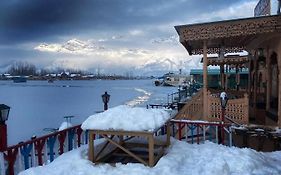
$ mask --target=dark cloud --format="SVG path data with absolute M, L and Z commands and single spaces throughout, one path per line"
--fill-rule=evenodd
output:
M 106 30 L 122 30 L 127 28 L 153 24 L 156 25 L 164 22 L 177 20 L 185 18 L 191 18 L 195 14 L 199 14 L 203 12 L 216 10 L 227 6 L 238 1 L 232 0 L 216 0 L 211 3 L 204 0 L 159 0 L 155 1 L 149 0 L 14 0 L 10 1 L 0 1 L 0 30 L 1 44 L 18 42 L 42 40 L 43 37 L 46 40 L 63 35 L 73 35 L 91 31 Z
M 136 66 L 137 60 L 156 60 L 160 57 L 167 58 L 186 57 L 187 53 L 178 41 L 177 34 L 173 26 L 182 24 L 226 19 L 238 16 L 222 11 L 230 7 L 234 8 L 242 4 L 259 0 L 214 0 L 210 1 L 204 0 L 0 0 L 0 73 L 14 61 L 28 61 L 40 67 L 52 67 L 62 63 L 76 66 L 87 67 L 88 70 L 94 70 L 97 65 L 109 71 L 113 71 L 124 70 L 130 66 Z M 68 52 L 50 52 L 48 49 L 38 50 L 38 46 L 44 46 L 44 44 L 51 46 L 64 46 L 65 42 L 73 40 L 75 38 L 84 42 L 93 42 L 97 48 L 101 48 L 105 50 L 94 56 L 72 54 Z M 248 10 L 253 7 L 247 7 Z

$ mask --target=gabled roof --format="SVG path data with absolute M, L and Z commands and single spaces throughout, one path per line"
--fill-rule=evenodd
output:
M 224 48 L 225 53 L 235 52 L 239 52 L 245 49 L 246 46 L 256 38 L 264 36 L 266 34 L 274 34 L 280 36 L 281 30 L 281 15 L 277 15 L 273 16 L 268 16 L 248 18 L 222 21 L 215 22 L 184 25 L 174 26 L 180 38 L 180 41 L 190 54 L 203 54 L 203 41 L 207 41 L 208 54 L 218 53 L 221 47 L 225 47 Z

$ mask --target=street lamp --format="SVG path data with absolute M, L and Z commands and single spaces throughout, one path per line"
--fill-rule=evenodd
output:
M 0 151 L 4 151 L 7 147 L 7 126 L 5 122 L 8 120 L 9 115 L 10 107 L 4 104 L 0 104 Z
M 225 113 L 225 109 L 227 105 L 228 99 L 226 92 L 221 92 L 220 96 L 221 106 L 221 116 L 222 114 L 221 119 L 222 119 L 221 126 L 221 139 L 220 141 L 223 145 L 224 143 L 224 127 Z
M 106 92 L 102 95 L 102 99 L 104 104 L 104 111 L 108 109 L 108 103 L 110 99 L 110 95 Z
M 224 122 L 225 109 L 227 105 L 228 99 L 226 92 L 221 92 L 220 97 L 222 112 L 222 122 Z

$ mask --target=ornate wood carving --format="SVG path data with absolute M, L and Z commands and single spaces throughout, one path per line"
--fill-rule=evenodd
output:
M 184 46 L 190 54 L 203 54 L 203 41 L 208 41 L 208 53 L 218 53 L 222 44 L 225 48 L 225 53 L 234 52 L 238 52 L 244 50 L 246 45 L 252 40 L 253 40 L 255 36 L 270 33 L 281 33 L 281 15 L 277 16 L 269 16 L 250 18 L 234 20 L 223 21 L 208 23 L 196 24 L 179 26 L 175 26 L 180 38 L 180 41 Z

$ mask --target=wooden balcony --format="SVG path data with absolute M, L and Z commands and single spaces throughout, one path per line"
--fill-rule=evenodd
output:
M 248 124 L 249 122 L 249 99 L 247 93 L 238 91 L 226 91 L 226 94 L 227 92 L 229 98 L 225 113 L 225 116 L 232 120 L 232 121 L 236 122 L 240 124 Z M 201 90 L 189 101 L 187 103 L 178 113 L 175 117 L 175 120 L 204 120 L 203 116 L 203 95 L 203 91 Z M 221 115 L 221 105 L 219 96 L 221 91 L 210 89 L 208 91 L 208 100 L 204 102 L 208 104 L 208 111 L 207 116 L 208 116 L 206 120 L 210 122 L 218 122 L 222 120 Z

